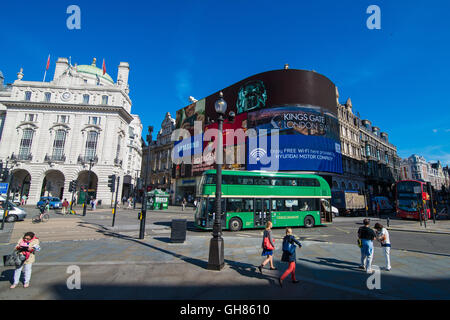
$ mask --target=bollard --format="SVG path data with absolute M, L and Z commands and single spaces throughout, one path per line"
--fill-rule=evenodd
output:
M 390 220 L 388 216 L 387 219 L 387 227 L 389 227 Z

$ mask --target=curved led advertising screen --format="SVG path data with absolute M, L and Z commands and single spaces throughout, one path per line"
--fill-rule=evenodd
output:
M 336 87 L 328 78 L 313 71 L 286 69 L 265 72 L 249 77 L 221 90 L 227 103 L 227 109 L 224 129 L 231 128 L 245 133 L 244 164 L 235 165 L 231 168 L 252 170 L 301 171 L 319 171 L 337 173 L 342 173 L 342 160 L 340 150 L 339 125 L 337 118 L 337 108 Z M 203 135 L 209 129 L 217 126 L 217 115 L 214 104 L 220 98 L 219 91 L 178 111 L 176 127 L 188 130 L 192 136 L 201 133 L 193 131 L 193 121 L 197 121 L 197 125 Z M 201 174 L 202 169 L 208 167 L 203 165 L 198 151 L 182 149 L 195 157 L 195 174 Z M 242 143 L 225 140 L 228 135 L 224 134 L 224 147 L 229 148 Z M 205 153 L 205 146 L 211 147 L 210 141 L 205 141 L 200 152 Z M 228 116 L 230 112 L 235 112 L 235 120 L 231 120 Z M 225 161 L 225 167 L 232 165 Z M 178 154 L 179 159 L 184 155 Z

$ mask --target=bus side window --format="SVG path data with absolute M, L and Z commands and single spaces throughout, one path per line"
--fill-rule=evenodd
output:
M 253 212 L 253 199 L 244 199 L 244 207 L 246 212 Z

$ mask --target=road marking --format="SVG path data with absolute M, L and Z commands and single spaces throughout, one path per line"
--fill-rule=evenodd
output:
M 347 231 L 335 226 L 335 230 L 336 229 L 340 231 L 344 232 L 348 234 L 351 232 Z

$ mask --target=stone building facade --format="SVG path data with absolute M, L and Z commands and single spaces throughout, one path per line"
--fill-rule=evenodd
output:
M 380 131 L 378 127 L 372 126 L 370 120 L 361 120 L 360 115 L 354 113 L 350 97 L 345 104 L 338 103 L 338 117 L 340 129 L 340 136 L 342 157 L 343 175 L 333 177 L 332 191 L 342 191 L 346 190 L 369 194 L 373 196 L 379 195 L 392 196 L 393 186 L 398 179 L 400 174 L 400 159 L 397 154 L 397 150 L 395 146 L 388 141 L 388 134 Z
M 345 104 L 338 104 L 338 117 L 340 129 L 341 150 L 342 156 L 343 175 L 334 177 L 333 178 L 332 191 L 343 191 L 345 190 L 356 191 L 363 193 L 365 189 L 365 183 L 363 167 L 363 160 L 361 156 L 359 128 L 359 120 L 357 116 L 353 114 L 351 98 L 349 98 Z
M 80 204 L 86 195 L 85 190 L 89 192 L 88 197 L 96 197 L 103 205 L 110 204 L 113 198 L 107 184 L 109 175 L 115 174 L 121 177 L 119 197 L 122 193 L 122 184 L 126 175 L 141 167 L 141 126 L 139 117 L 130 113 L 132 104 L 129 94 L 128 78 L 129 74 L 129 63 L 123 62 L 119 63 L 116 82 L 106 73 L 96 66 L 95 58 L 91 65 L 71 65 L 67 58 L 58 58 L 53 78 L 50 82 L 32 81 L 25 81 L 22 68 L 17 75 L 17 79 L 5 90 L 0 91 L 0 113 L 5 116 L 0 143 L 0 160 L 13 166 L 13 188 L 19 193 L 28 195 L 29 202 L 36 203 L 42 195 L 47 195 L 70 199 L 71 195 L 68 190 L 70 181 L 78 180 L 76 198 Z M 134 128 L 133 144 L 130 149 L 128 140 L 130 128 Z M 88 179 L 90 166 L 91 173 Z

